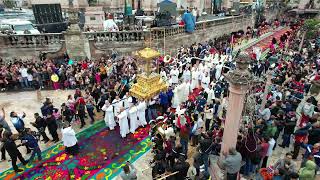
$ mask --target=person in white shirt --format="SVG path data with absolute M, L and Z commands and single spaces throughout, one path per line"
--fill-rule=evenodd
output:
M 122 108 L 120 111 L 119 115 L 117 117 L 119 121 L 120 130 L 120 134 L 122 138 L 126 137 L 126 135 L 130 132 L 129 127 L 127 116 L 127 112 Z
M 76 134 L 74 130 L 71 126 L 69 122 L 66 121 L 64 124 L 62 131 L 61 129 L 62 135 L 62 140 L 63 144 L 66 148 L 66 151 L 68 154 L 75 155 L 77 154 L 79 150 L 79 145 L 78 147 L 77 141 Z
M 207 89 L 209 85 L 210 81 L 210 76 L 209 78 L 208 73 L 205 73 L 204 77 L 202 77 L 201 81 L 201 85 L 203 89 Z
M 105 115 L 104 120 L 106 124 L 110 129 L 110 130 L 114 130 L 114 128 L 116 125 L 116 123 L 114 119 L 115 115 L 114 117 L 113 106 L 107 101 L 109 100 L 106 100 L 104 106 L 103 104 L 102 110 L 105 111 Z
M 201 117 L 201 115 L 197 115 L 197 114 L 194 116 L 195 117 L 193 118 L 198 120 L 196 121 L 194 126 L 192 130 L 193 135 L 192 138 L 192 146 L 197 146 L 199 142 L 199 137 L 200 139 L 199 135 L 202 133 L 203 129 L 204 122 Z
M 268 142 L 269 145 L 267 153 L 265 157 L 263 158 L 262 165 L 261 167 L 264 168 L 268 167 L 267 166 L 268 158 L 272 156 L 273 150 L 274 147 L 276 142 L 273 137 L 271 137 Z
M 19 69 L 19 72 L 21 75 L 23 83 L 25 87 L 23 88 L 29 88 L 30 84 L 29 86 L 28 79 L 28 69 L 23 66 Z
M 206 118 L 205 123 L 205 130 L 208 131 L 210 130 L 210 125 L 213 119 L 213 108 L 208 108 L 210 107 L 206 106 L 204 111 L 205 115 L 205 120 Z
M 179 75 L 179 71 L 175 65 L 174 67 L 170 72 L 171 79 L 172 81 L 173 86 L 174 85 L 178 84 L 179 78 L 178 80 Z

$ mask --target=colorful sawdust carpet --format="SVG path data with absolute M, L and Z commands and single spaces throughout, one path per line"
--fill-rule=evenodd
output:
M 44 179 L 48 180 L 53 179 L 65 180 L 80 179 L 111 179 L 117 175 L 121 171 L 121 167 L 128 161 L 132 162 L 148 151 L 151 143 L 149 136 L 148 138 L 149 127 L 142 128 L 138 129 L 136 133 L 128 135 L 125 139 L 120 137 L 119 129 L 112 131 L 106 129 L 104 123 L 105 122 L 100 122 L 77 134 L 80 148 L 80 153 L 75 156 L 67 155 L 64 150 L 64 147 L 61 143 L 43 152 L 44 160 L 40 163 L 30 163 L 24 168 L 24 172 L 17 174 L 11 169 L 0 174 L 0 179 L 8 180 L 9 179 L 27 179 L 29 180 Z
M 253 48 L 255 47 L 259 47 L 261 48 L 261 52 L 267 52 L 269 48 L 269 46 L 273 38 L 275 38 L 278 42 L 280 41 L 280 37 L 284 34 L 290 29 L 288 28 L 284 28 L 279 30 L 278 30 L 271 35 L 265 38 L 253 45 L 246 49 L 247 52 L 250 53 L 251 53 Z

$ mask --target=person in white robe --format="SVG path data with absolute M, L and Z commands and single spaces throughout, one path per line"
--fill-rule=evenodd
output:
M 137 113 L 139 121 L 139 125 L 143 126 L 143 128 L 146 124 L 147 125 L 146 119 L 145 116 L 146 107 L 147 109 L 146 103 L 145 101 L 141 101 L 138 105 L 137 107 L 138 111 Z
M 130 132 L 133 133 L 134 133 L 139 126 L 138 121 L 138 116 L 137 114 L 138 110 L 136 106 L 132 106 L 129 111 L 130 125 Z
M 191 73 L 192 80 L 191 84 L 191 88 L 192 90 L 199 86 L 199 78 L 200 74 L 197 68 L 194 67 Z
M 208 88 L 205 89 L 205 93 L 206 92 L 208 96 L 207 97 L 207 102 L 209 105 L 213 104 L 213 100 L 215 99 L 214 91 L 211 84 L 210 86 L 209 84 Z
M 184 102 L 188 100 L 188 97 L 191 91 L 190 88 L 191 90 L 190 86 L 191 87 L 190 81 L 186 82 L 183 82 L 182 97 L 183 95 L 182 100 L 182 102 Z
M 219 53 L 216 53 L 214 56 L 213 62 L 214 64 L 218 64 L 219 62 L 219 58 L 220 60 L 219 55 Z
M 191 80 L 191 73 L 188 67 L 186 65 L 184 72 L 183 70 L 183 74 L 182 77 L 184 82 L 187 82 Z
M 114 119 L 115 118 L 113 110 L 113 106 L 106 100 L 104 106 L 103 104 L 102 110 L 105 111 L 105 115 L 104 120 L 106 124 L 110 129 L 110 130 L 114 130 L 114 128 L 116 125 L 116 123 Z
M 127 116 L 127 112 L 123 109 L 121 109 L 120 113 L 117 117 L 119 121 L 120 130 L 120 134 L 122 138 L 126 137 L 126 135 L 130 132 L 129 130 L 129 126 Z
M 166 71 L 162 68 L 160 72 L 160 76 L 164 82 L 167 82 L 168 80 Z
M 178 84 L 179 80 L 178 78 L 179 76 L 179 71 L 175 65 L 174 67 L 170 72 L 170 74 L 172 82 L 173 85 Z
M 172 108 L 177 108 L 179 105 L 179 101 L 180 97 L 178 97 L 182 95 L 178 93 L 181 91 L 179 90 L 180 86 L 176 86 L 173 91 L 173 98 L 172 102 L 173 100 L 172 104 Z
M 210 77 L 209 77 L 208 73 L 205 73 L 204 77 L 202 77 L 201 81 L 201 85 L 203 89 L 207 89 L 209 85 L 210 81 Z
M 216 68 L 215 79 L 218 80 L 219 80 L 222 72 L 223 65 L 220 61 L 218 65 L 216 65 L 215 70 Z
M 116 117 L 120 112 L 120 109 L 123 108 L 123 101 L 118 97 L 120 96 L 116 96 L 116 97 L 112 102 L 112 104 L 114 108 L 114 113 Z

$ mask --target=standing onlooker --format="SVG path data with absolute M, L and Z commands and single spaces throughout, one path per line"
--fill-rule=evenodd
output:
M 62 137 L 63 145 L 66 147 L 66 151 L 68 154 L 75 155 L 77 154 L 79 150 L 79 145 L 78 147 L 77 141 L 76 134 L 74 130 L 71 126 L 69 122 L 65 122 L 63 126 L 62 133 Z
M 18 157 L 24 166 L 25 165 L 28 163 L 22 156 L 19 150 L 18 149 L 17 145 L 15 144 L 15 140 L 16 140 L 11 132 L 5 132 L 4 135 L 4 145 L 3 145 L 5 149 L 8 153 L 11 158 L 12 164 L 12 166 L 15 172 L 22 172 L 23 170 L 24 169 L 19 169 L 17 165 L 16 164 Z
M 225 158 L 221 163 L 220 165 L 226 170 L 227 174 L 227 180 L 237 180 L 238 178 L 238 174 L 240 170 L 241 166 L 242 158 L 241 154 L 238 152 L 237 152 L 235 148 L 231 148 L 230 147 L 228 155 L 227 153 L 224 153 Z
M 123 166 L 123 172 L 120 173 L 120 178 L 121 176 L 122 180 L 135 180 L 137 179 L 136 170 L 134 166 L 128 161 L 127 160 L 126 165 Z
M 45 130 L 47 126 L 45 119 L 40 116 L 39 113 L 35 113 L 34 116 L 36 120 L 34 121 L 36 122 L 31 122 L 31 126 L 32 125 L 38 129 L 38 131 L 43 138 L 44 143 L 46 143 L 50 140 L 47 136 Z
M 27 128 L 25 133 L 23 135 L 21 139 L 23 144 L 27 145 L 32 151 L 32 153 L 30 157 L 29 162 L 32 162 L 34 158 L 34 157 L 37 153 L 38 160 L 40 161 L 42 160 L 40 147 L 39 147 L 38 143 L 38 139 L 37 138 L 31 131 L 31 129 Z
M 91 120 L 91 124 L 93 124 L 95 120 L 94 117 L 94 110 L 95 104 L 94 100 L 89 91 L 87 91 L 85 96 L 86 108 L 89 116 Z
M 57 132 L 58 126 L 56 120 L 52 114 L 53 113 L 49 113 L 47 116 L 46 121 L 48 128 L 49 132 L 51 135 L 53 139 L 52 142 L 53 140 L 56 144 L 59 140 L 59 138 Z

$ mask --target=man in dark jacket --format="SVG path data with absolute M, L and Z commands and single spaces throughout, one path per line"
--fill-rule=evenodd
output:
M 58 126 L 57 125 L 56 120 L 52 114 L 53 113 L 49 113 L 47 116 L 46 121 L 48 128 L 49 132 L 51 135 L 53 139 L 53 140 L 55 143 L 59 141 L 59 136 L 58 138 L 57 130 Z
M 283 141 L 281 145 L 278 145 L 283 148 L 288 147 L 289 147 L 290 143 L 290 139 L 291 135 L 295 132 L 294 131 L 296 124 L 296 122 L 294 117 L 291 118 L 286 120 L 284 128 L 283 139 Z
M 63 121 L 68 121 L 70 124 L 72 120 L 74 115 L 72 111 L 71 112 L 70 108 L 67 107 L 65 103 L 64 102 L 61 106 L 61 110 L 62 118 Z
M 15 172 L 19 172 L 23 171 L 21 168 L 20 170 L 16 164 L 18 157 L 24 166 L 25 165 L 28 163 L 22 156 L 17 146 L 14 141 L 15 141 L 15 138 L 14 138 L 12 133 L 7 131 L 4 134 L 4 145 L 3 145 L 5 149 L 8 153 L 11 158 L 12 162 L 12 166 Z
M 32 125 L 38 129 L 38 131 L 43 138 L 43 141 L 46 143 L 50 140 L 47 136 L 45 132 L 46 127 L 47 125 L 45 119 L 40 116 L 39 113 L 35 113 L 34 116 L 36 120 L 34 121 L 36 122 L 31 122 Z
M 320 124 L 316 123 L 315 124 L 314 126 L 313 126 L 311 130 L 309 130 L 308 140 L 308 144 L 314 145 L 315 144 L 319 142 L 320 142 Z
M 179 157 L 176 162 L 174 166 L 173 167 L 172 171 L 173 173 L 175 172 L 179 172 L 173 176 L 173 179 L 175 180 L 179 180 L 183 179 L 187 177 L 188 170 L 190 166 L 190 164 L 184 160 L 186 159 L 182 157 Z
M 30 157 L 29 162 L 32 162 L 34 158 L 35 155 L 37 154 L 39 162 L 40 161 L 42 160 L 40 146 L 39 148 L 38 141 L 34 131 L 33 133 L 29 127 L 23 135 L 21 139 L 23 143 L 24 144 L 28 146 L 32 151 L 32 153 Z

